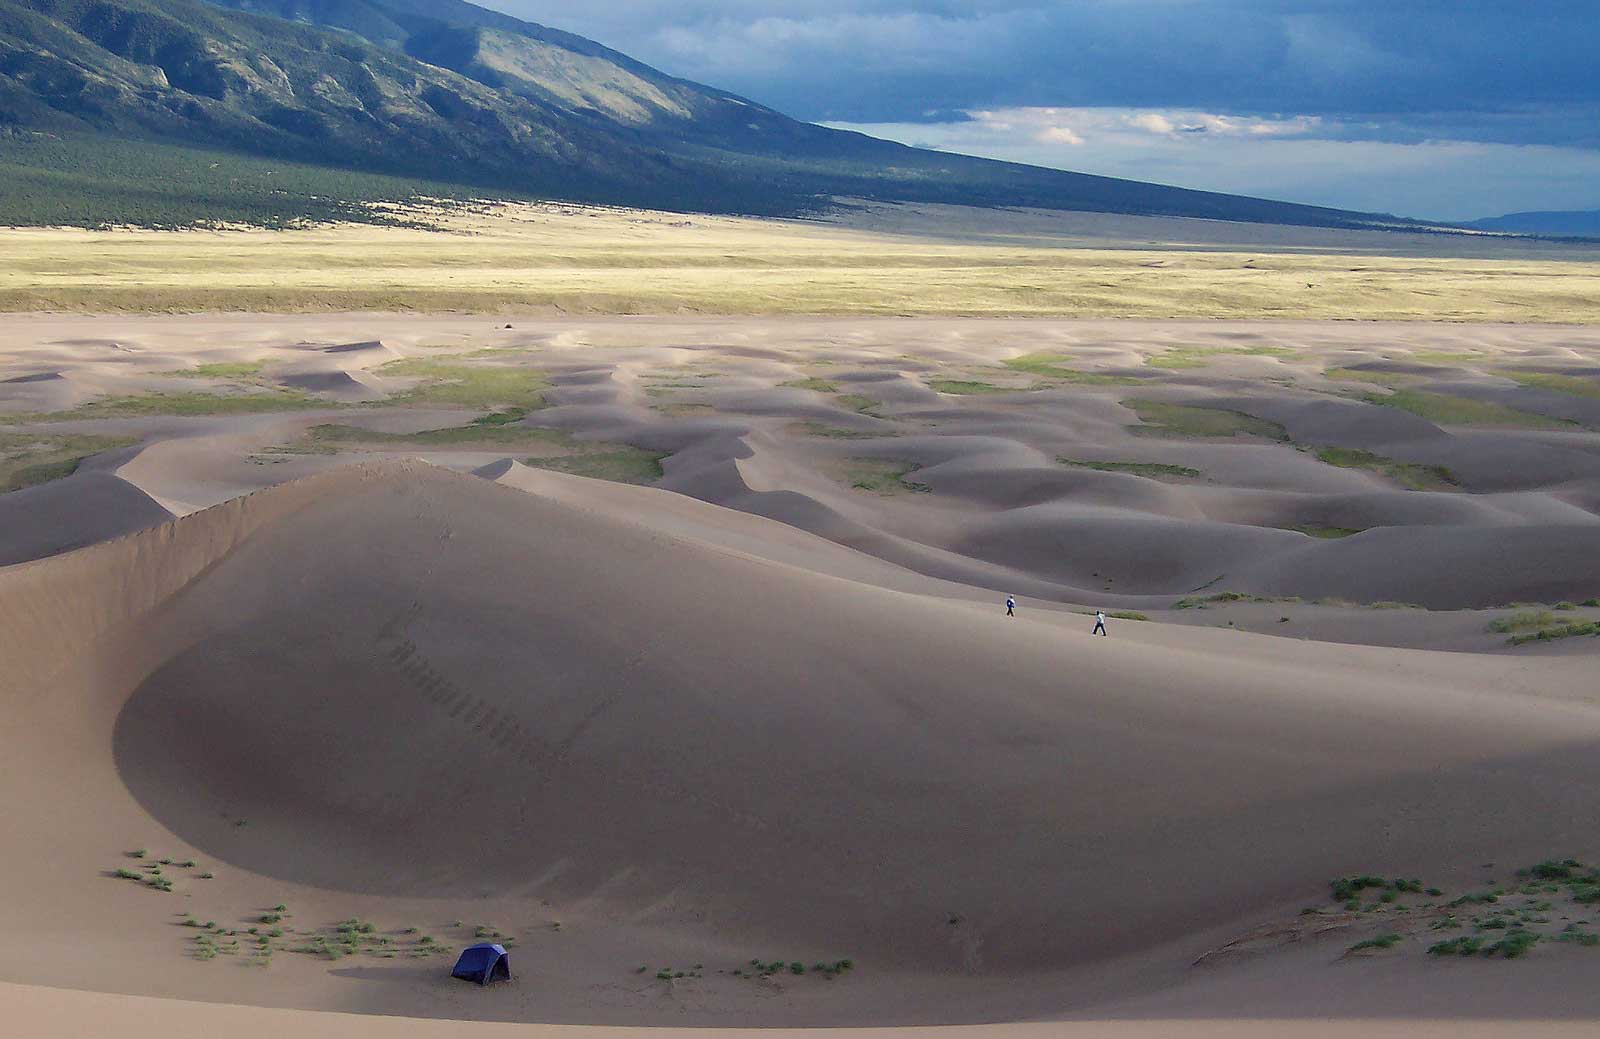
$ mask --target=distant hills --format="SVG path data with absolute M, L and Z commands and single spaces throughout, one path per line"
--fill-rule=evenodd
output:
M 540 197 L 682 210 L 787 215 L 815 210 L 835 197 L 1094 211 L 1332 227 L 1422 227 L 1396 218 L 1125 181 L 927 151 L 800 122 L 744 97 L 675 78 L 584 38 L 449 0 L 0 0 L 0 223 L 156 223 L 221 220 L 273 223 L 355 213 L 340 202 L 401 196 L 414 191 Z M 280 172 L 262 161 L 297 164 Z
M 1600 210 L 1582 211 L 1536 211 L 1515 213 L 1474 221 L 1462 226 L 1481 230 L 1547 236 L 1571 236 L 1600 238 Z

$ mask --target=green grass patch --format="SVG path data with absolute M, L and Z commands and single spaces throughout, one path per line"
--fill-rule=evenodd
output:
M 1426 950 L 1429 955 L 1444 956 L 1469 956 L 1479 953 L 1485 943 L 1483 938 L 1475 936 L 1458 936 L 1432 944 Z
M 1336 447 L 1323 447 L 1316 450 L 1316 458 L 1325 464 L 1343 468 L 1367 470 L 1390 479 L 1411 490 L 1432 491 L 1452 489 L 1459 486 L 1454 474 L 1446 467 L 1441 466 L 1399 462 L 1365 450 Z
M 976 395 L 1027 392 L 1026 388 L 1004 387 L 980 381 L 935 378 L 927 380 L 926 385 L 937 392 L 949 395 Z
M 838 392 L 839 388 L 837 384 L 829 380 L 818 377 L 808 377 L 780 383 L 782 387 L 802 389 L 815 392 L 832 394 Z
M 835 397 L 835 403 L 844 408 L 853 411 L 878 417 L 875 409 L 879 407 L 881 402 L 872 398 L 856 394 L 840 394 Z
M 1149 478 L 1172 477 L 1194 479 L 1203 476 L 1200 471 L 1184 466 L 1158 463 L 1080 460 L 1063 457 L 1058 457 L 1057 461 L 1061 464 L 1073 467 L 1105 472 L 1125 473 Z
M 1542 939 L 1539 934 L 1527 930 L 1517 929 L 1511 931 L 1502 939 L 1493 943 L 1483 950 L 1483 955 L 1490 956 L 1498 954 L 1507 959 L 1514 959 L 1526 954 Z
M 1295 356 L 1295 351 L 1289 348 L 1268 346 L 1251 347 L 1174 347 L 1148 359 L 1145 363 L 1151 367 L 1167 369 L 1189 369 L 1206 367 L 1216 358 L 1224 356 L 1251 356 L 1284 357 Z
M 1420 351 L 1409 355 L 1411 359 L 1426 363 L 1473 363 L 1483 359 L 1484 355 L 1478 352 L 1425 351 Z
M 279 390 L 228 395 L 197 392 L 162 392 L 102 398 L 66 411 L 10 416 L 8 420 L 16 424 L 160 416 L 195 417 L 240 415 L 337 407 L 337 405 L 313 398 L 298 390 Z
M 1388 394 L 1366 394 L 1363 399 L 1370 404 L 1403 410 L 1440 425 L 1541 429 L 1568 429 L 1577 427 L 1575 423 L 1522 411 L 1502 405 L 1453 396 L 1406 389 L 1397 389 Z
M 1286 442 L 1289 438 L 1283 427 L 1275 423 L 1232 410 L 1175 404 L 1141 399 L 1131 399 L 1120 402 L 1138 416 L 1143 425 L 1129 428 L 1136 434 L 1180 438 L 1224 438 L 1245 435 Z
M 516 425 L 481 424 L 476 422 L 464 426 L 436 429 L 407 434 L 381 432 L 340 424 L 317 425 L 306 432 L 305 439 L 314 448 L 321 445 L 411 446 L 420 447 L 494 447 L 538 443 L 569 444 L 570 438 L 563 432 L 545 428 Z
M 1388 933 L 1355 943 L 1346 952 L 1354 953 L 1366 950 L 1382 950 L 1389 949 L 1401 942 L 1401 935 L 1393 933 Z
M 1063 366 L 1059 363 L 1067 358 L 1047 353 L 1034 353 L 1004 361 L 1004 366 L 1013 371 L 1055 381 L 1081 385 L 1131 385 L 1143 381 L 1138 378 L 1085 371 Z
M 1498 373 L 1528 387 L 1556 392 L 1572 396 L 1587 398 L 1600 398 L 1600 380 L 1593 377 L 1576 376 L 1557 373 L 1533 372 L 1503 370 Z
M 392 362 L 377 369 L 382 375 L 420 378 L 425 380 L 413 389 L 391 396 L 387 403 L 425 406 L 455 406 L 486 411 L 515 408 L 527 412 L 544 406 L 544 392 L 551 387 L 543 373 L 531 368 L 472 361 L 458 356 L 454 358 L 408 358 Z
M 251 362 L 215 363 L 198 365 L 194 368 L 179 370 L 169 373 L 174 376 L 189 378 L 250 379 L 259 376 L 264 366 L 264 362 Z
M 610 449 L 590 450 L 568 455 L 524 458 L 522 463 L 532 467 L 614 482 L 641 485 L 653 484 L 665 474 L 662 464 L 667 454 L 629 446 L 623 446 Z
M 1510 645 L 1516 646 L 1539 641 L 1551 641 L 1576 637 L 1591 637 L 1600 636 L 1600 622 L 1571 622 L 1513 635 L 1507 640 Z
M 1557 620 L 1549 610 L 1524 610 L 1493 620 L 1488 626 L 1489 631 L 1502 634 L 1508 634 L 1530 629 L 1540 629 L 1554 624 Z
M 72 475 L 84 461 L 100 453 L 136 443 L 136 439 L 73 434 L 0 433 L 0 494 L 49 482 Z
M 1225 591 L 1205 596 L 1194 596 L 1181 598 L 1173 604 L 1175 609 L 1203 609 L 1213 605 L 1240 602 L 1269 602 L 1273 600 L 1248 594 L 1231 591 Z
M 1151 618 L 1143 613 L 1135 611 L 1114 611 L 1107 614 L 1108 618 L 1112 619 L 1129 621 L 1148 622 Z
M 1419 381 L 1420 377 L 1414 374 L 1402 373 L 1379 370 L 1341 368 L 1337 367 L 1326 369 L 1323 373 L 1324 377 L 1335 381 L 1358 382 L 1392 387 Z
M 883 495 L 890 495 L 909 491 L 916 492 L 926 492 L 931 489 L 923 484 L 907 480 L 907 476 L 921 468 L 917 464 L 902 460 L 850 458 L 842 478 L 851 488 Z

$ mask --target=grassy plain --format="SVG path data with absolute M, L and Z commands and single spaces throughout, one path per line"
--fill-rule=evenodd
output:
M 388 311 L 1122 317 L 1171 318 L 1308 318 L 1548 322 L 1600 321 L 1600 280 L 1592 263 L 1546 260 L 1184 250 L 1174 247 L 1086 248 L 1020 241 L 966 240 L 931 223 L 914 235 L 855 229 L 836 223 L 767 220 L 531 204 L 483 205 L 407 213 L 442 230 L 343 224 L 288 230 L 91 231 L 56 228 L 0 229 L 0 310 L 104 312 L 253 311 L 257 312 Z M 1181 244 L 1185 228 L 1173 221 L 1172 241 Z M 1383 248 L 1384 237 L 1375 233 L 1367 248 Z

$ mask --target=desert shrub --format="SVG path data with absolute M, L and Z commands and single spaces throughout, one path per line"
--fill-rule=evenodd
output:
M 1389 949 L 1400 942 L 1402 936 L 1392 933 L 1387 933 L 1382 935 L 1355 943 L 1346 951 L 1356 952 L 1368 949 Z
M 1484 955 L 1493 955 L 1497 953 L 1508 959 L 1517 958 L 1525 954 L 1541 940 L 1538 934 L 1525 930 L 1513 930 L 1506 937 L 1484 949 Z
M 1483 939 L 1471 936 L 1460 936 L 1433 944 L 1426 950 L 1429 955 L 1449 955 L 1470 956 L 1480 951 L 1484 944 Z
M 1333 901 L 1346 901 L 1358 895 L 1361 891 L 1369 889 L 1386 889 L 1390 883 L 1383 878 L 1371 875 L 1358 875 L 1335 879 L 1330 882 Z

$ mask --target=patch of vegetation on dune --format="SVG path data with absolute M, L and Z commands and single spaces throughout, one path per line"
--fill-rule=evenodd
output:
M 1546 610 L 1517 612 L 1494 620 L 1488 626 L 1488 630 L 1495 633 L 1508 634 L 1530 629 L 1539 629 L 1555 624 L 1554 614 Z
M 1184 438 L 1225 438 L 1245 435 L 1283 442 L 1290 440 L 1282 425 L 1229 409 L 1174 404 L 1146 399 L 1131 399 L 1120 402 L 1136 414 L 1144 425 L 1129 427 L 1130 431 L 1138 435 Z
M 1413 360 L 1426 363 L 1471 363 L 1483 360 L 1484 356 L 1481 352 L 1465 351 L 1420 351 L 1407 355 Z
M 1584 398 L 1600 398 L 1600 380 L 1594 377 L 1570 375 L 1558 373 L 1503 370 L 1498 373 L 1527 387 L 1551 391 Z
M 381 446 L 454 447 L 522 445 L 534 442 L 542 442 L 566 446 L 571 441 L 566 433 L 553 429 L 501 423 L 481 419 L 467 425 L 420 431 L 415 433 L 393 433 L 369 430 L 344 424 L 326 424 L 313 427 L 304 434 L 311 445 L 358 445 Z
M 845 482 L 853 489 L 867 491 L 881 495 L 890 495 L 907 491 L 924 493 L 932 489 L 926 485 L 905 478 L 922 467 L 917 464 L 906 460 L 894 459 L 849 458 L 842 474 Z
M 1079 460 L 1058 456 L 1057 461 L 1061 464 L 1077 468 L 1083 468 L 1097 471 L 1123 473 L 1151 478 L 1168 477 L 1195 479 L 1203 476 L 1200 471 L 1185 466 L 1157 463 Z
M 669 454 L 630 446 L 605 446 L 563 455 L 530 457 L 522 459 L 523 464 L 533 467 L 613 482 L 641 485 L 654 483 L 664 475 L 663 461 Z
M 1452 472 L 1443 466 L 1399 462 L 1361 449 L 1334 447 L 1323 447 L 1316 450 L 1316 458 L 1325 464 L 1343 468 L 1366 470 L 1393 480 L 1408 489 L 1420 491 L 1455 490 L 1460 485 Z
M 1298 599 L 1264 597 L 1233 591 L 1225 591 L 1204 596 L 1192 596 L 1181 598 L 1174 603 L 1173 609 L 1204 609 L 1214 605 L 1242 602 L 1257 603 L 1280 602 L 1296 602 Z
M 1506 642 L 1513 646 L 1519 646 L 1534 642 L 1545 642 L 1577 637 L 1593 637 L 1600 636 L 1600 621 L 1574 621 L 1548 626 L 1542 626 L 1532 631 L 1524 631 L 1511 635 Z
M 832 381 L 818 377 L 808 377 L 788 381 L 778 384 L 783 387 L 801 389 L 816 392 L 833 394 L 839 391 L 838 385 Z
M 1289 357 L 1296 353 L 1293 349 L 1271 346 L 1250 347 L 1174 347 L 1147 359 L 1146 363 L 1149 367 L 1169 369 L 1188 369 L 1206 367 L 1216 358 L 1227 356 L 1244 356 Z
M 1577 423 L 1522 411 L 1498 404 L 1454 396 L 1406 389 L 1397 389 L 1388 394 L 1367 394 L 1363 398 L 1368 404 L 1401 409 L 1440 425 L 1475 426 L 1535 429 L 1577 429 Z
M 1029 392 L 1033 387 L 1006 387 L 980 381 L 942 378 L 933 378 L 926 381 L 927 386 L 939 393 L 950 395 L 976 395 Z
M 863 395 L 852 393 L 841 393 L 839 384 L 830 380 L 814 377 L 801 378 L 779 384 L 785 387 L 803 389 L 831 395 L 833 403 L 845 409 L 876 417 L 881 417 L 876 411 L 882 402 Z
M 1326 369 L 1323 373 L 1324 377 L 1335 381 L 1358 382 L 1389 386 L 1397 386 L 1420 381 L 1422 377 L 1415 374 L 1369 369 L 1355 369 L 1335 367 Z
M 334 408 L 340 405 L 317 399 L 296 390 L 279 390 L 238 394 L 218 394 L 199 392 L 162 392 L 102 398 L 65 411 L 8 416 L 10 420 L 19 424 L 138 417 L 208 417 Z
M 527 449 L 535 445 L 547 445 L 551 453 L 520 458 L 524 465 L 620 483 L 653 484 L 665 474 L 661 463 L 669 454 L 622 444 L 578 440 L 566 431 L 517 424 L 525 413 L 517 408 L 484 416 L 467 425 L 405 434 L 378 432 L 340 424 L 319 425 L 309 430 L 300 445 L 282 450 L 288 453 L 332 454 L 344 447 L 407 447 L 467 450 L 507 448 Z
M 519 408 L 525 412 L 545 406 L 544 393 L 551 386 L 543 373 L 532 368 L 477 362 L 458 356 L 433 358 L 408 358 L 392 362 L 377 370 L 384 376 L 416 377 L 424 380 L 420 385 L 389 397 L 385 403 L 424 406 L 455 406 L 480 410 Z
M 0 433 L 0 494 L 46 483 L 72 475 L 84 461 L 98 454 L 135 443 L 136 438 L 125 438 L 70 434 Z
M 264 366 L 264 362 L 229 362 L 202 364 L 190 369 L 183 369 L 167 373 L 173 376 L 189 378 L 250 379 L 259 376 Z
M 840 394 L 835 397 L 835 403 L 846 409 L 875 417 L 883 417 L 877 413 L 876 409 L 881 406 L 881 402 L 872 398 L 857 394 Z
M 1134 377 L 1086 371 L 1062 366 L 1059 362 L 1068 359 L 1058 355 L 1041 352 L 1021 356 L 1002 362 L 1006 368 L 1045 379 L 1079 385 L 1132 385 L 1142 381 Z

